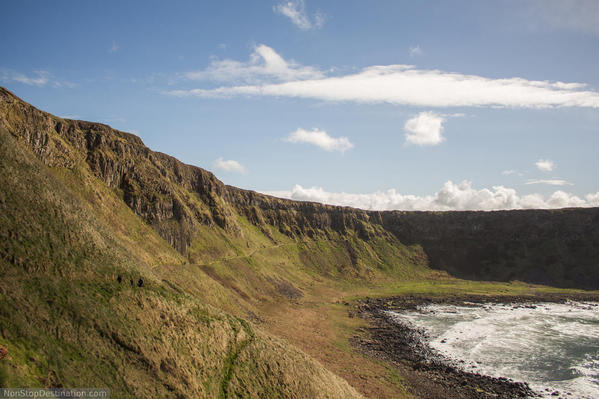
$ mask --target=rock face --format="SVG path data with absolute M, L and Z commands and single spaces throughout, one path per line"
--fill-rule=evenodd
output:
M 599 207 L 555 210 L 522 210 L 487 212 L 392 212 L 384 214 L 384 227 L 406 244 L 418 243 L 424 248 L 433 267 L 445 270 L 456 276 L 468 279 L 505 281 L 518 280 L 564 287 L 573 287 L 593 289 L 599 288 Z
M 170 156 L 152 151 L 136 136 L 116 130 L 102 124 L 64 119 L 42 112 L 0 87 L 0 124 L 50 167 L 72 169 L 85 165 L 109 187 L 119 191 L 125 203 L 179 252 L 187 254 L 200 226 L 218 226 L 228 234 L 239 235 L 238 217 L 242 216 L 258 227 L 268 225 L 276 227 L 282 234 L 299 239 L 309 239 L 334 233 L 342 235 L 353 233 L 366 242 L 375 237 L 394 235 L 404 244 L 420 244 L 427 254 L 432 267 L 446 270 L 458 277 L 491 280 L 520 280 L 566 287 L 599 288 L 599 208 L 588 209 L 540 210 L 494 212 L 378 212 L 279 199 L 254 192 L 224 185 L 210 172 L 181 162 Z

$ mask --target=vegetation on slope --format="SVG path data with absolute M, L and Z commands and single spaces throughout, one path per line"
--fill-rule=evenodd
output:
M 269 335 L 242 319 L 223 312 L 156 276 L 152 270 L 163 262 L 183 264 L 183 258 L 125 206 L 104 198 L 98 203 L 93 196 L 115 197 L 82 169 L 70 171 L 48 169 L 18 144 L 5 129 L 0 128 L 0 227 L 0 273 L 2 280 L 0 302 L 0 344 L 8 348 L 8 356 L 2 361 L 1 386 L 105 386 L 110 387 L 116 397 L 360 397 L 349 385 L 303 353 L 284 342 Z M 210 279 L 201 282 L 216 294 L 225 297 L 222 286 Z M 79 182 L 77 189 L 71 189 L 66 182 Z M 117 224 L 107 224 L 118 215 L 122 217 Z M 120 239 L 129 232 L 129 240 Z
M 241 397 L 357 397 L 355 389 L 329 371 L 341 376 L 362 393 L 372 397 L 410 397 L 396 369 L 355 352 L 348 343 L 364 322 L 349 316 L 345 302 L 360 295 L 390 295 L 405 292 L 449 294 L 455 290 L 524 293 L 541 289 L 527 285 L 463 282 L 428 267 L 429 258 L 438 259 L 431 246 L 438 243 L 428 223 L 419 230 L 399 212 L 375 212 L 283 200 L 223 185 L 210 173 L 148 149 L 137 137 L 100 124 L 62 119 L 38 110 L 0 88 L 0 262 L 1 285 L 0 344 L 9 347 L 8 361 L 0 363 L 0 385 L 109 386 L 120 396 Z

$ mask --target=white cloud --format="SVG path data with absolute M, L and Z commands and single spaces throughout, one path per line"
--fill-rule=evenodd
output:
M 325 15 L 319 12 L 315 13 L 312 21 L 308 16 L 305 10 L 305 4 L 304 0 L 293 0 L 289 1 L 283 2 L 273 7 L 273 11 L 289 18 L 294 25 L 303 30 L 307 30 L 321 28 L 325 21 Z
M 119 48 L 119 47 L 114 40 L 112 43 L 112 45 L 108 51 L 110 53 L 115 53 Z
M 574 184 L 561 179 L 530 179 L 525 183 L 526 185 L 537 184 L 543 184 L 559 186 L 569 185 L 573 185 Z
M 329 152 L 338 151 L 342 153 L 354 147 L 347 137 L 343 137 L 333 138 L 326 133 L 328 132 L 317 129 L 309 131 L 299 128 L 296 131 L 292 133 L 284 140 L 293 143 L 306 143 L 315 145 Z
M 420 113 L 407 121 L 404 127 L 408 133 L 405 134 L 406 142 L 422 146 L 437 145 L 444 141 L 445 139 L 442 135 L 443 129 L 444 117 L 433 112 L 420 112 Z
M 505 170 L 501 172 L 502 175 L 507 176 L 517 174 L 515 175 L 522 176 L 522 173 L 521 173 L 516 170 L 509 169 L 511 170 Z
M 45 86 L 74 88 L 77 84 L 67 81 L 61 81 L 54 79 L 50 72 L 42 70 L 33 71 L 33 75 L 28 75 L 10 70 L 0 70 L 0 82 L 8 82 L 13 81 L 32 86 L 45 87 Z
M 578 207 L 587 207 L 592 205 L 576 196 L 565 192 L 560 190 L 555 192 L 548 198 L 546 202 L 548 208 Z
M 238 162 L 234 160 L 225 160 L 221 157 L 214 161 L 212 165 L 214 169 L 221 170 L 227 172 L 237 173 L 244 174 L 246 173 L 245 167 Z
M 493 79 L 475 75 L 468 75 L 437 70 L 421 70 L 409 65 L 372 66 L 355 73 L 337 76 L 326 76 L 319 70 L 309 67 L 301 67 L 292 62 L 287 62 L 269 47 L 262 45 L 256 48 L 249 64 L 231 60 L 215 61 L 207 70 L 186 74 L 193 79 L 233 80 L 231 78 L 245 77 L 246 84 L 184 90 L 174 90 L 167 93 L 175 96 L 228 97 L 241 95 L 307 98 L 325 101 L 345 101 L 361 103 L 383 103 L 429 107 L 463 107 L 468 106 L 540 108 L 557 107 L 584 107 L 599 108 L 599 93 L 585 89 L 586 84 L 530 80 L 518 78 Z M 255 83 L 247 77 L 272 78 Z
M 185 77 L 192 80 L 209 80 L 223 82 L 231 82 L 258 83 L 268 79 L 276 81 L 284 81 L 308 79 L 316 79 L 324 77 L 323 73 L 314 68 L 299 65 L 293 61 L 287 61 L 271 48 L 263 44 L 255 46 L 248 62 L 241 62 L 228 59 L 220 60 L 216 59 L 204 70 L 188 72 Z
M 562 191 L 557 191 L 548 197 L 538 194 L 534 194 L 521 196 L 513 189 L 502 186 L 494 186 L 490 189 L 474 189 L 470 181 L 462 181 L 459 185 L 448 180 L 436 194 L 424 196 L 406 195 L 399 193 L 394 189 L 364 194 L 336 193 L 326 191 L 320 187 L 305 188 L 296 184 L 291 191 L 283 191 L 263 192 L 267 194 L 302 201 L 310 201 L 336 205 L 348 206 L 370 210 L 486 210 L 554 208 L 595 206 L 599 204 L 599 193 L 587 195 L 586 200 Z
M 555 169 L 555 165 L 553 161 L 540 159 L 535 164 L 536 166 L 539 170 L 547 172 L 552 171 Z
M 28 76 L 22 73 L 10 71 L 2 71 L 2 81 L 14 81 L 28 85 L 41 87 L 46 85 L 50 80 L 50 73 L 42 70 L 32 72 L 34 76 Z
M 423 53 L 419 45 L 415 45 L 417 46 L 411 46 L 409 49 L 409 53 L 410 57 L 413 57 L 422 55 Z
M 593 193 L 586 195 L 586 201 L 592 206 L 598 206 L 599 208 L 599 192 L 593 194 Z

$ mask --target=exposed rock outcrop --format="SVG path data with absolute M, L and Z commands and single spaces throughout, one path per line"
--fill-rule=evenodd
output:
M 242 234 L 236 220 L 239 214 L 258 227 L 273 226 L 287 236 L 306 239 L 337 233 L 342 236 L 352 234 L 365 241 L 378 237 L 397 237 L 403 244 L 421 244 L 433 267 L 445 270 L 459 277 L 475 279 L 510 280 L 514 279 L 566 287 L 599 288 L 599 208 L 583 209 L 507 211 L 501 212 L 379 212 L 280 199 L 225 185 L 211 173 L 203 169 L 182 163 L 174 158 L 147 148 L 139 137 L 113 129 L 102 124 L 64 119 L 45 113 L 24 102 L 5 89 L 0 88 L 0 127 L 4 127 L 48 166 L 69 168 L 87 167 L 109 187 L 120 191 L 124 202 L 178 251 L 185 255 L 200 225 L 217 227 L 232 235 Z
M 504 281 L 517 280 L 567 287 L 599 289 L 599 208 L 577 208 L 553 210 L 521 210 L 486 212 L 391 212 L 383 214 L 384 227 L 395 235 L 405 244 L 421 244 L 427 254 L 433 267 L 445 270 L 458 277 L 470 279 L 480 279 Z

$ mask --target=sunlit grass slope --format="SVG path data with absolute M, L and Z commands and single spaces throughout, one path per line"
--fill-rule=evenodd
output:
M 292 346 L 263 332 L 247 322 L 208 305 L 200 296 L 194 296 L 156 277 L 151 268 L 165 264 L 183 264 L 183 258 L 111 193 L 99 184 L 85 170 L 51 171 L 18 144 L 4 129 L 0 129 L 0 271 L 2 283 L 0 287 L 0 344 L 9 349 L 9 355 L 2 363 L 0 386 L 109 386 L 116 397 L 358 397 L 357 393 L 344 381 Z M 226 301 L 223 287 L 209 278 L 202 278 L 205 289 L 212 292 L 212 302 Z
M 64 119 L 39 111 L 0 87 L 0 344 L 10 351 L 6 359 L 0 361 L 0 386 L 110 387 L 115 397 L 244 397 L 349 398 L 363 395 L 379 398 L 411 398 L 396 368 L 358 353 L 349 342 L 365 325 L 363 320 L 351 316 L 349 301 L 365 296 L 407 294 L 450 295 L 456 293 L 528 294 L 551 289 L 518 283 L 504 284 L 456 280 L 443 271 L 430 270 L 428 255 L 418 242 L 407 246 L 386 228 L 383 213 L 282 200 L 224 185 L 208 172 L 146 148 L 138 137 L 98 124 Z

